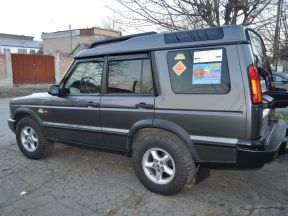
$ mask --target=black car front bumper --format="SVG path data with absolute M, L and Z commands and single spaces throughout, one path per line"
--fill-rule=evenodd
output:
M 274 128 L 269 135 L 267 139 L 263 142 L 263 139 L 257 143 L 263 143 L 263 144 L 262 148 L 259 148 L 259 145 L 255 146 L 251 145 L 251 147 L 245 147 L 239 144 L 237 148 L 236 163 L 236 168 L 243 169 L 247 169 L 260 168 L 266 163 L 272 162 L 275 158 L 276 159 L 279 155 L 287 153 L 287 127 L 285 121 L 280 121 L 274 125 Z
M 8 125 L 11 130 L 15 133 L 16 130 L 15 125 L 15 120 L 10 118 L 9 120 L 8 118 Z

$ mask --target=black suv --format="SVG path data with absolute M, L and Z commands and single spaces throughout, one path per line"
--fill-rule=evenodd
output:
M 202 168 L 237 168 L 242 169 L 259 168 L 274 159 L 276 155 L 286 152 L 286 124 L 275 117 L 275 108 L 284 107 L 288 104 L 286 91 L 279 91 L 275 88 L 262 39 L 255 31 L 239 26 L 225 26 L 213 28 L 158 34 L 153 32 L 116 38 L 95 42 L 75 57 L 75 61 L 69 69 L 59 85 L 50 86 L 48 92 L 14 99 L 10 101 L 11 116 L 8 121 L 10 127 L 16 134 L 18 145 L 25 156 L 35 159 L 42 158 L 50 154 L 56 142 L 92 147 L 125 153 L 132 156 L 134 169 L 141 182 L 153 192 L 169 195 L 177 193 L 189 182 L 194 179 Z

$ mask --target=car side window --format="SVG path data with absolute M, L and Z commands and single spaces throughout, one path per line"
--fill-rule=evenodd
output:
M 93 62 L 84 62 L 78 63 L 66 81 L 64 86 L 68 91 L 68 93 L 73 94 L 83 94 L 96 93 L 100 93 L 101 84 L 101 80 L 104 62 L 95 62 L 91 61 Z
M 287 79 L 285 79 L 285 78 L 278 75 L 273 76 L 275 77 L 274 81 L 278 82 L 287 81 Z
M 230 90 L 231 86 L 230 82 L 230 78 L 228 68 L 228 63 L 225 48 L 210 48 L 208 49 L 195 49 L 171 51 L 167 52 L 167 60 L 172 89 L 174 93 L 179 94 L 227 94 Z
M 108 87 L 107 92 L 109 93 L 134 94 L 153 94 L 153 85 L 152 72 L 150 63 L 150 59 L 132 59 L 130 60 L 113 60 L 109 61 L 108 83 Z

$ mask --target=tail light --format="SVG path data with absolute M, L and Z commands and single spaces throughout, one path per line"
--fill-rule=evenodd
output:
M 262 103 L 262 92 L 261 87 L 259 74 L 256 68 L 252 65 L 251 65 L 248 70 L 249 71 L 249 75 L 251 87 L 252 98 L 253 104 L 258 104 Z

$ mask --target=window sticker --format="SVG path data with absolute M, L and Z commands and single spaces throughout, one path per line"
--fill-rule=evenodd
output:
M 178 76 L 180 76 L 186 69 L 186 67 L 182 61 L 178 61 L 174 66 L 172 69 L 177 75 Z
M 221 84 L 221 63 L 209 63 L 205 64 L 194 64 L 193 67 L 192 84 Z
M 194 52 L 194 56 L 193 63 L 213 62 L 221 62 L 222 60 L 222 54 L 223 50 L 221 49 L 216 49 L 218 50 L 214 50 L 198 51 Z
M 185 60 L 185 54 L 183 53 L 178 53 L 177 55 L 176 53 L 175 60 Z

